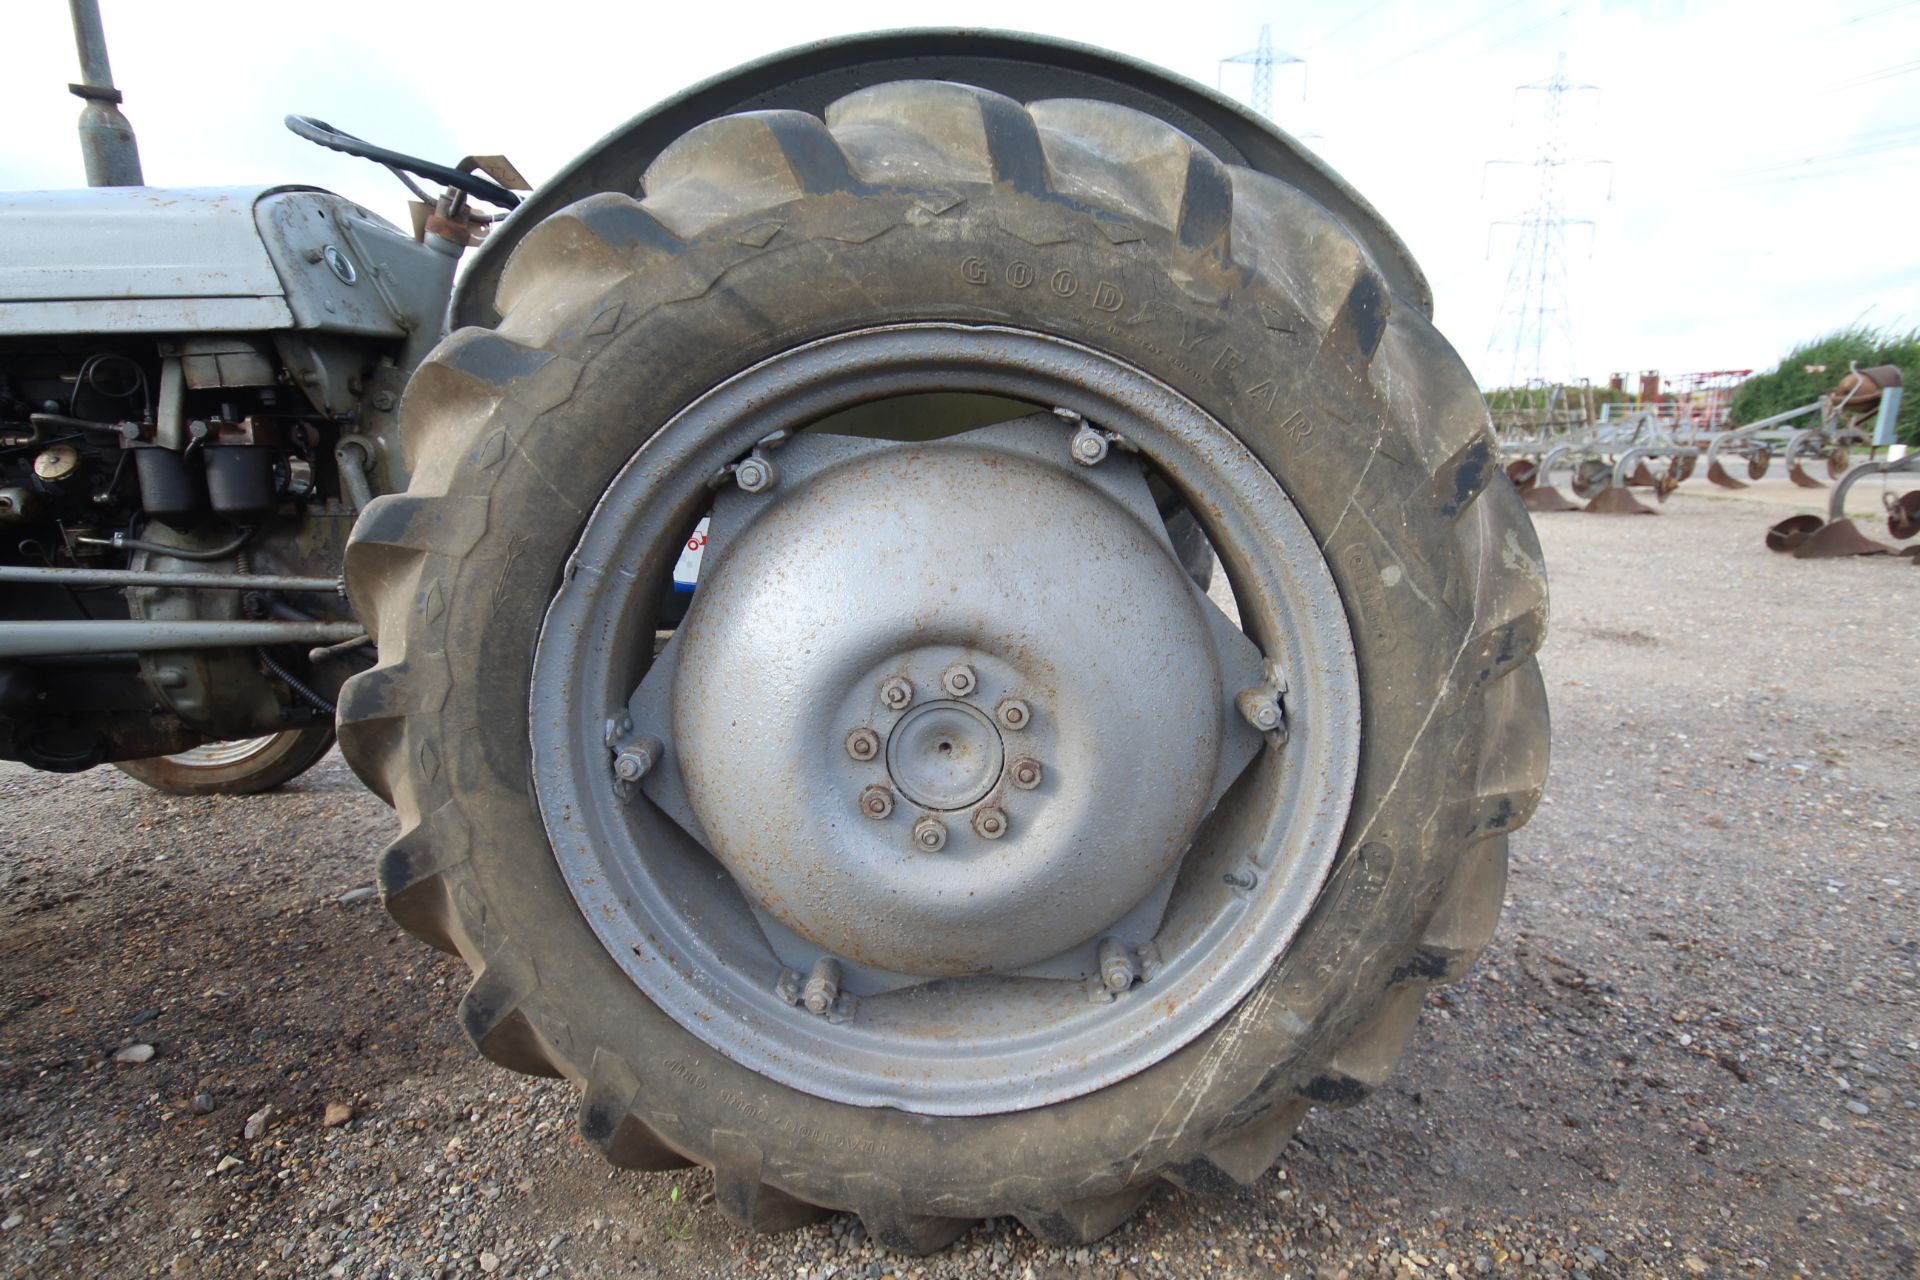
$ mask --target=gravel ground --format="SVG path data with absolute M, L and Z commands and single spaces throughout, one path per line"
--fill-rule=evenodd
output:
M 850 1218 L 779 1238 L 746 1235 L 720 1218 L 704 1175 L 612 1173 L 575 1138 L 569 1089 L 502 1073 L 474 1056 L 451 1017 L 465 973 L 391 925 L 365 886 L 390 817 L 335 758 L 278 794 L 241 800 L 171 800 L 108 770 L 63 780 L 0 766 L 7 834 L 0 869 L 0 1275 L 867 1277 L 1229 1277 L 1916 1275 L 1920 1246 L 1920 909 L 1920 748 L 1909 685 L 1920 574 L 1904 560 L 1801 563 L 1765 553 L 1759 535 L 1794 497 L 1721 496 L 1692 483 L 1654 520 L 1555 515 L 1541 522 L 1555 592 L 1555 629 L 1544 658 L 1557 724 L 1548 800 L 1515 842 L 1509 905 L 1489 954 L 1467 981 L 1434 994 L 1402 1072 L 1363 1107 L 1310 1116 L 1280 1168 L 1246 1191 L 1205 1199 L 1169 1192 L 1127 1227 L 1089 1250 L 1045 1250 L 1005 1220 L 977 1229 L 939 1257 L 911 1261 L 876 1253 Z

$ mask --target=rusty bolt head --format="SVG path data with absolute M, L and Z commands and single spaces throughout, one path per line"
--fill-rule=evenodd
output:
M 736 465 L 734 469 L 734 479 L 739 488 L 746 493 L 760 493 L 772 487 L 776 481 L 777 474 L 772 464 L 763 458 L 751 456 Z
M 858 761 L 871 761 L 878 755 L 880 744 L 879 738 L 872 729 L 863 726 L 850 731 L 845 740 L 845 748 L 850 757 Z
M 875 820 L 884 820 L 890 816 L 894 808 L 894 798 L 890 788 L 880 784 L 873 784 L 865 788 L 861 793 L 859 802 L 862 815 Z
M 1031 718 L 1030 708 L 1023 700 L 1016 698 L 1008 698 L 1003 700 L 996 709 L 996 715 L 1002 727 L 1008 730 L 1017 731 L 1024 729 L 1029 723 Z
M 1087 466 L 1093 466 L 1104 460 L 1109 450 L 1109 443 L 1105 435 L 1090 426 L 1082 424 L 1076 431 L 1070 446 L 1071 456 L 1076 463 Z
M 973 693 L 977 687 L 977 678 L 971 667 L 963 663 L 956 663 L 944 672 L 942 678 L 943 687 L 950 696 L 963 699 Z
M 881 703 L 888 709 L 898 711 L 907 709 L 914 701 L 915 691 L 911 682 L 904 677 L 892 676 L 883 681 L 880 688 Z
M 1016 787 L 1025 790 L 1031 790 L 1039 786 L 1043 776 L 1042 766 L 1038 761 L 1029 757 L 1021 757 L 1013 762 L 1010 768 L 1011 780 Z
M 1283 723 L 1283 714 L 1277 697 L 1271 689 L 1249 688 L 1240 692 L 1236 699 L 1237 706 L 1246 721 L 1257 730 L 1263 733 L 1277 731 Z
M 929 815 L 921 817 L 915 824 L 913 830 L 914 843 L 920 850 L 928 852 L 936 852 L 943 848 L 947 840 L 947 830 L 944 823 L 938 818 Z
M 1007 815 L 998 808 L 988 807 L 977 810 L 973 817 L 971 825 L 976 834 L 987 840 L 997 840 L 1006 834 L 1008 827 Z

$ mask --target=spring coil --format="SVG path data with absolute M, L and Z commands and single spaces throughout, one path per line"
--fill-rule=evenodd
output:
M 262 649 L 257 651 L 259 659 L 267 671 L 282 681 L 295 694 L 310 705 L 330 717 L 336 714 L 335 704 L 320 695 L 289 671 L 266 651 Z

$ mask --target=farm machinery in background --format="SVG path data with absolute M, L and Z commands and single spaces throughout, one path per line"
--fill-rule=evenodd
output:
M 1847 495 L 1861 479 L 1920 473 L 1920 453 L 1893 457 L 1903 378 L 1898 367 L 1882 366 L 1849 372 L 1827 394 L 1808 404 L 1736 428 L 1727 423 L 1726 396 L 1710 394 L 1720 388 L 1659 399 L 1657 390 L 1641 404 L 1605 404 L 1583 421 L 1546 420 L 1503 434 L 1500 445 L 1509 477 L 1535 513 L 1582 511 L 1598 514 L 1651 514 L 1655 511 L 1631 491 L 1648 490 L 1659 503 L 1700 470 L 1712 485 L 1739 490 L 1767 476 L 1777 461 L 1792 484 L 1817 491 L 1832 488 L 1827 518 L 1802 513 L 1777 523 L 1766 535 L 1769 548 L 1807 559 L 1885 553 L 1896 550 L 1865 537 L 1845 514 Z M 1898 542 L 1920 536 L 1920 489 L 1895 497 L 1889 488 L 1885 497 L 1888 533 Z M 1556 474 L 1566 472 L 1572 500 L 1556 488 Z M 1920 545 L 1899 550 L 1920 562 Z M 1866 450 L 1864 461 L 1854 462 L 1856 450 Z

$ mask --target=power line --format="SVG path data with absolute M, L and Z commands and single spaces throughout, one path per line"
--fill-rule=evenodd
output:
M 1529 0 L 1509 0 L 1505 4 L 1477 16 L 1445 33 L 1375 66 L 1360 74 L 1362 78 L 1379 73 L 1418 55 L 1429 51 L 1462 35 L 1507 12 L 1531 1 Z
M 1568 3 L 1542 20 L 1531 24 L 1496 39 L 1478 50 L 1472 57 L 1482 57 L 1517 40 L 1541 30 L 1551 24 L 1564 20 L 1571 15 L 1573 5 Z
M 1834 86 L 1840 88 L 1864 85 L 1895 78 L 1920 70 L 1920 60 L 1914 60 L 1864 73 L 1847 80 L 1839 82 Z
M 1836 30 L 1841 28 L 1875 20 L 1881 17 L 1913 7 L 1919 0 L 1900 0 L 1900 2 L 1833 23 L 1819 30 Z
M 1348 17 L 1333 27 L 1313 37 L 1307 42 L 1310 47 L 1316 47 L 1323 44 L 1333 36 L 1346 31 L 1389 5 L 1397 2 L 1397 0 L 1377 0 L 1377 2 Z

